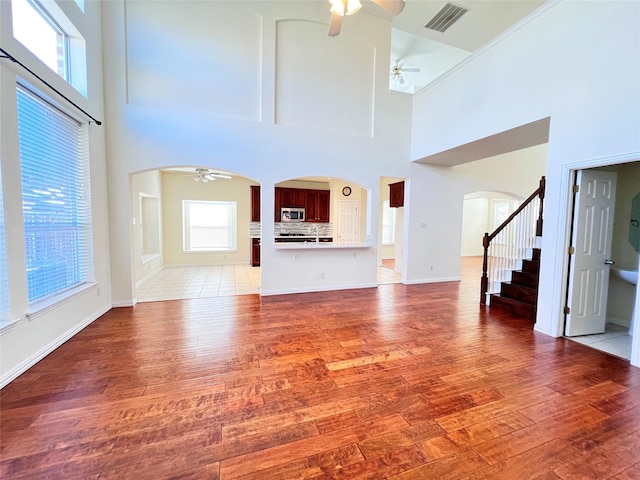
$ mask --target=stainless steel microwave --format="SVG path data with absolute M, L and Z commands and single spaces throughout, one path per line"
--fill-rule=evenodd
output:
M 287 207 L 281 207 L 281 222 L 304 222 L 306 218 L 305 215 L 305 208 Z

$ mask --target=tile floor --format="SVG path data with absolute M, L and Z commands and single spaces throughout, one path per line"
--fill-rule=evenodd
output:
M 260 283 L 260 268 L 243 265 L 216 265 L 214 266 L 170 267 L 166 268 L 149 279 L 137 289 L 138 301 L 142 302 L 194 298 L 229 296 L 259 293 Z
M 632 336 L 629 335 L 629 329 L 613 324 L 607 323 L 605 327 L 605 333 L 601 334 L 579 336 L 577 337 L 567 337 L 569 339 L 615 356 L 629 360 L 631 355 Z
M 137 289 L 138 301 L 143 302 L 195 298 L 230 296 L 260 293 L 260 268 L 247 265 L 218 265 L 216 266 L 168 267 L 149 279 Z M 393 270 L 385 267 L 379 267 L 377 278 L 378 284 L 400 283 L 401 275 Z
M 384 284 L 401 283 L 401 274 L 396 272 L 391 268 L 387 268 L 383 266 L 379 266 L 377 270 L 377 284 Z

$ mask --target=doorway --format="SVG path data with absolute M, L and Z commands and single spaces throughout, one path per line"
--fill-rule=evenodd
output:
M 391 184 L 397 184 L 401 179 L 394 177 L 381 177 L 379 187 L 380 188 L 378 221 L 380 226 L 378 240 L 378 258 L 377 281 L 378 285 L 385 284 L 402 283 L 403 261 L 404 225 L 404 198 L 401 206 L 391 206 Z
M 639 246 L 636 239 L 633 245 L 629 239 L 633 237 L 632 200 L 640 194 L 640 161 L 575 171 L 576 180 L 587 175 L 609 175 L 616 179 L 612 204 L 614 209 L 611 220 L 610 234 L 601 236 L 609 242 L 608 250 L 603 253 L 607 258 L 596 261 L 596 265 L 607 262 L 606 268 L 598 268 L 599 272 L 603 272 L 605 282 L 597 295 L 583 295 L 585 299 L 582 303 L 578 291 L 585 292 L 587 287 L 578 286 L 573 288 L 571 284 L 581 271 L 580 277 L 589 278 L 583 265 L 576 267 L 574 257 L 579 259 L 580 255 L 572 256 L 570 260 L 567 301 L 570 311 L 565 317 L 564 334 L 566 338 L 627 360 L 631 359 L 633 341 L 637 278 L 639 254 Z M 591 333 L 579 331 L 582 327 L 578 321 L 572 326 L 571 312 L 575 313 L 576 309 L 590 314 L 599 310 L 603 317 L 601 327 Z M 580 215 L 575 205 L 571 216 L 576 220 L 572 222 L 573 247 L 577 248 L 576 253 L 580 254 L 580 247 L 585 245 L 587 235 L 579 232 Z M 605 302 L 600 306 L 593 300 L 604 293 Z M 591 278 L 596 278 L 598 272 L 591 272 Z M 574 245 L 577 238 L 580 246 Z
M 250 267 L 251 239 L 260 235 L 260 223 L 253 221 L 251 188 L 256 182 L 239 175 L 206 168 L 186 166 L 137 172 L 131 175 L 132 249 L 132 275 L 135 281 L 135 294 L 138 302 L 258 294 L 261 287 L 260 267 Z

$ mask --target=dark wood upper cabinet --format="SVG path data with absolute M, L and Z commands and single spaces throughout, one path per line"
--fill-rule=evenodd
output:
M 395 208 L 404 206 L 404 181 L 400 181 L 389 185 L 390 192 L 389 193 L 389 203 L 390 207 L 394 207 Z
M 251 222 L 261 222 L 260 213 L 260 186 L 251 186 Z
M 306 217 L 305 222 L 328 223 L 330 220 L 330 191 L 326 190 L 318 190 L 275 187 L 275 203 L 274 219 L 277 223 L 281 221 L 281 207 L 300 207 L 305 208 Z

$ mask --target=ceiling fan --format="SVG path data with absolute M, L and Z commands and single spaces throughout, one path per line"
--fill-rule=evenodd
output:
M 416 73 L 420 72 L 420 68 L 408 68 L 400 64 L 400 60 L 396 60 L 396 62 L 393 66 L 390 73 L 392 80 L 396 81 L 401 84 L 404 84 L 405 82 L 403 75 L 403 73 Z
M 332 37 L 337 36 L 340 32 L 343 17 L 356 13 L 362 6 L 360 0 L 328 0 L 331 4 L 331 17 L 328 35 Z M 397 15 L 403 11 L 405 4 L 404 0 L 371 0 L 377 5 L 393 15 Z
M 218 178 L 225 179 L 229 179 L 233 178 L 229 175 L 215 172 L 211 172 L 205 168 L 196 168 L 195 173 L 194 180 L 197 182 L 207 183 L 207 182 L 216 180 Z

